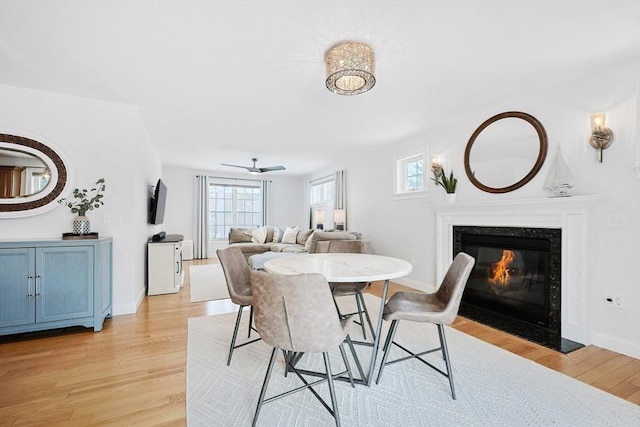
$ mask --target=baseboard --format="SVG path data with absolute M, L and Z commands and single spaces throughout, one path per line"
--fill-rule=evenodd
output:
M 113 316 L 117 315 L 132 314 L 136 313 L 138 309 L 143 301 L 146 295 L 146 288 L 142 288 L 137 297 L 135 304 L 114 304 L 113 309 Z
M 135 304 L 115 304 L 113 307 L 113 314 L 114 316 L 119 315 L 131 314 L 135 314 L 137 310 L 137 308 Z
M 419 281 L 411 279 L 404 277 L 401 278 L 393 279 L 391 281 L 398 284 L 416 289 L 425 292 L 430 293 L 435 292 L 436 289 L 434 285 L 429 284 Z
M 640 360 L 640 343 L 602 333 L 594 332 L 592 335 L 592 344 L 596 346 L 611 350 Z

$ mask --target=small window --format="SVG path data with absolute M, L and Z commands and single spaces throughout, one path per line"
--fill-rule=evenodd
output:
M 405 196 L 422 194 L 426 189 L 424 172 L 425 154 L 418 154 L 396 160 L 395 165 L 395 189 L 394 194 L 399 195 L 405 195 Z
M 416 158 L 405 161 L 403 166 L 404 170 L 403 176 L 405 181 L 404 188 L 405 191 L 415 191 L 422 190 L 424 186 L 423 167 L 423 159 L 421 158 L 417 159 Z

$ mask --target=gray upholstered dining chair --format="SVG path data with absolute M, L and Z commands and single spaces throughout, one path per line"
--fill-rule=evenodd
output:
M 263 404 L 300 390 L 308 388 L 330 413 L 334 417 L 336 425 L 340 425 L 339 413 L 333 378 L 346 372 L 333 374 L 328 355 L 329 350 L 339 349 L 352 386 L 354 385 L 350 367 L 344 350 L 343 341 L 348 341 L 352 354 L 356 354 L 347 331 L 349 319 L 340 320 L 335 310 L 328 284 L 324 276 L 317 274 L 285 275 L 270 274 L 262 271 L 255 271 L 250 274 L 255 312 L 255 325 L 264 342 L 274 347 L 270 359 L 253 420 L 255 426 Z M 265 398 L 278 350 L 282 351 L 285 356 L 286 372 L 293 371 L 305 385 L 298 388 L 269 398 Z M 295 367 L 301 353 L 322 353 L 326 372 L 325 378 L 310 384 Z M 311 386 L 327 380 L 332 404 L 332 409 Z
M 463 292 L 472 269 L 475 262 L 474 258 L 460 251 L 455 257 L 437 291 L 431 294 L 412 292 L 399 292 L 393 295 L 386 304 L 384 310 L 384 320 L 391 320 L 392 322 L 383 348 L 384 354 L 375 384 L 379 383 L 383 370 L 386 365 L 416 358 L 441 374 L 448 378 L 451 390 L 452 398 L 456 398 L 450 359 L 445 336 L 444 325 L 450 325 L 455 319 L 458 312 Z M 418 353 L 414 353 L 393 340 L 400 320 L 408 320 L 417 322 L 432 323 L 437 325 L 440 343 L 440 347 Z M 441 350 L 445 362 L 446 372 L 442 370 L 420 357 L 433 352 Z M 397 346 L 409 354 L 408 356 L 387 362 L 392 344 Z
M 335 303 L 335 297 L 342 296 L 354 296 L 357 307 L 357 312 L 344 314 L 340 312 L 337 302 L 335 304 L 341 318 L 345 318 L 356 313 L 359 317 L 359 323 L 361 326 L 364 339 L 367 339 L 366 329 L 362 314 L 364 314 L 373 338 L 375 338 L 375 333 L 363 296 L 363 292 L 369 284 L 369 282 L 349 282 L 345 283 L 331 282 L 329 283 Z M 328 243 L 327 253 L 365 253 L 365 246 L 363 240 L 333 240 Z
M 239 306 L 237 317 L 228 355 L 227 365 L 230 365 L 233 353 L 235 349 L 260 340 L 260 338 L 255 339 L 236 345 L 236 341 L 243 311 L 245 307 L 250 306 L 250 312 L 248 334 L 248 338 L 251 338 L 253 312 L 251 287 L 250 278 L 251 269 L 240 249 L 235 247 L 229 247 L 224 249 L 220 249 L 216 251 L 218 257 L 222 266 L 231 301 Z

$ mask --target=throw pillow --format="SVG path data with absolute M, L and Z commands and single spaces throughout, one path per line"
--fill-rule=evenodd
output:
M 308 239 L 315 230 L 313 229 L 308 229 L 304 230 L 300 230 L 297 235 L 296 242 L 297 243 L 303 245 L 305 245 Z
M 242 228 L 231 228 L 229 234 L 229 244 L 238 243 L 246 243 L 251 242 L 251 236 L 246 233 L 248 229 Z
M 274 243 L 280 243 L 284 235 L 284 233 L 286 229 L 286 227 L 274 227 L 274 231 L 273 240 Z
M 267 227 L 261 227 L 261 228 L 249 230 L 244 233 L 250 236 L 251 236 L 251 241 L 254 243 L 265 243 L 267 235 Z
M 280 243 L 296 244 L 296 239 L 299 229 L 297 226 L 292 228 L 288 227 L 286 228 Z
M 311 247 L 314 245 L 311 245 L 317 241 L 317 239 L 318 231 L 314 231 L 307 239 L 305 243 L 305 250 L 308 252 L 310 252 Z

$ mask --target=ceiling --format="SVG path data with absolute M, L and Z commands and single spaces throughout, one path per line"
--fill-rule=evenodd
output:
M 640 56 L 640 1 L 339 1 L 12 1 L 0 0 L 0 84 L 105 100 L 136 106 L 165 166 L 238 172 L 219 163 L 251 164 L 250 158 L 257 157 L 259 167 L 283 164 L 288 170 L 273 175 L 301 175 L 326 167 L 345 149 L 390 143 L 423 137 L 435 127 L 491 106 L 526 88 L 540 88 L 568 80 L 580 73 Z M 369 92 L 355 96 L 337 96 L 326 89 L 323 57 L 328 48 L 343 40 L 365 41 L 376 51 L 376 86 Z

